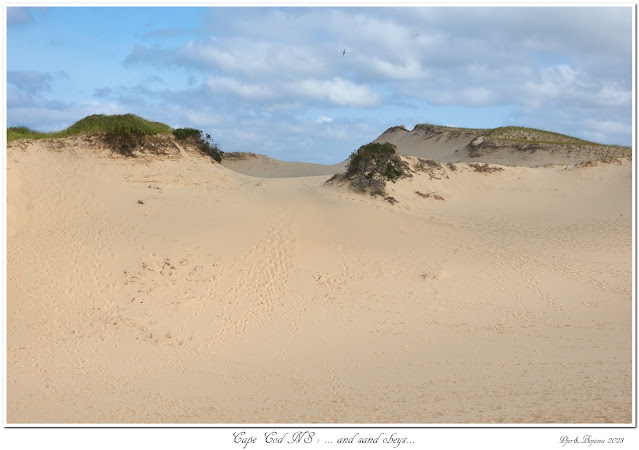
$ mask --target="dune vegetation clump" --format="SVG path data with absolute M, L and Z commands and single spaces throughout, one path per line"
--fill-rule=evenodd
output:
M 159 122 L 152 122 L 132 114 L 116 115 L 111 116 L 97 115 L 90 116 L 77 122 L 66 130 L 69 134 L 97 134 L 104 133 L 104 139 L 106 144 L 115 152 L 128 157 L 134 157 L 134 151 L 147 143 L 147 137 L 155 135 L 159 133 L 168 133 L 171 129 L 169 126 Z
M 227 160 L 232 160 L 237 161 L 246 160 L 250 158 L 256 158 L 259 156 L 255 153 L 247 152 L 224 152 L 224 159 Z
M 105 132 L 104 139 L 107 145 L 115 152 L 128 157 L 134 157 L 134 150 L 141 146 L 145 143 L 147 135 L 138 127 L 128 127 L 124 125 L 118 125 Z
M 504 167 L 492 166 L 487 163 L 483 164 L 479 163 L 473 163 L 468 165 L 476 172 L 483 173 L 491 173 L 501 171 L 505 170 L 502 168 Z
M 135 156 L 133 151 L 145 144 L 148 136 L 152 136 L 161 133 L 167 134 L 171 132 L 171 127 L 163 123 L 150 121 L 133 114 L 115 115 L 108 115 L 96 114 L 83 118 L 64 130 L 49 133 L 39 132 L 26 127 L 12 127 L 7 130 L 7 141 L 9 142 L 20 139 L 41 139 L 62 138 L 80 135 L 92 136 L 99 135 L 103 136 L 105 142 L 114 152 L 131 157 Z
M 177 139 L 182 141 L 189 140 L 197 140 L 201 138 L 202 131 L 192 128 L 179 128 L 173 130 L 172 133 Z
M 351 154 L 346 169 L 345 177 L 350 183 L 351 187 L 359 191 L 368 192 L 373 196 L 380 195 L 385 196 L 386 181 L 396 182 L 398 179 L 411 176 L 409 166 L 396 153 L 396 146 L 388 142 L 382 143 L 370 143 L 362 146 Z
M 416 163 L 414 167 L 415 171 L 422 172 L 428 174 L 430 179 L 435 179 L 439 180 L 445 178 L 449 178 L 446 170 L 444 167 L 444 165 L 437 161 L 429 159 L 418 158 Z
M 221 163 L 224 153 L 213 141 L 210 134 L 206 134 L 203 138 L 202 131 L 192 128 L 181 128 L 173 130 L 172 134 L 179 140 L 190 142 L 196 145 L 201 152 L 209 156 L 219 163 Z

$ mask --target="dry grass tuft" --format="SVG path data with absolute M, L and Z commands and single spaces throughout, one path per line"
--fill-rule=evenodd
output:
M 491 173 L 505 170 L 501 167 L 492 166 L 486 163 L 485 164 L 477 163 L 468 164 L 474 169 L 475 172 L 484 173 Z
M 444 200 L 446 199 L 442 196 L 437 194 L 431 193 L 423 193 L 419 191 L 415 191 L 416 194 L 423 198 L 433 198 L 436 200 Z

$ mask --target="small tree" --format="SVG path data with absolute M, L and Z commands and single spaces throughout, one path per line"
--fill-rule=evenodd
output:
M 379 176 L 394 182 L 399 178 L 406 175 L 405 171 L 406 166 L 396 154 L 396 146 L 388 142 L 382 143 L 370 143 L 362 146 L 356 151 L 351 154 L 347 167 L 347 174 L 352 175 L 362 175 L 369 179 Z
M 399 178 L 411 176 L 408 165 L 395 153 L 396 146 L 391 143 L 385 142 L 383 143 L 370 143 L 362 146 L 356 151 L 351 154 L 347 167 L 345 178 L 349 180 L 351 187 L 358 191 L 367 192 L 374 196 L 379 195 L 385 196 L 386 180 L 396 182 Z

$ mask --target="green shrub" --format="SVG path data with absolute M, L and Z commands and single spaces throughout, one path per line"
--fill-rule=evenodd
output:
M 403 175 L 403 172 L 394 166 L 392 162 L 388 162 L 384 172 L 383 175 L 385 178 L 394 182 Z
M 221 163 L 224 153 L 223 151 L 218 148 L 217 144 L 213 143 L 209 134 L 206 135 L 206 140 L 202 140 L 198 147 L 201 152 L 210 156 L 219 163 Z
M 396 146 L 388 142 L 383 143 L 370 143 L 362 146 L 356 151 L 351 153 L 347 168 L 347 172 L 353 174 L 358 173 L 363 175 L 369 173 L 369 178 L 376 174 L 387 175 L 391 178 L 397 178 L 394 171 L 398 169 L 393 165 Z
M 224 153 L 213 141 L 209 133 L 202 137 L 202 132 L 203 131 L 191 128 L 182 128 L 173 130 L 173 135 L 179 140 L 190 141 L 196 144 L 198 149 L 203 153 L 209 156 L 218 162 L 221 163 Z
M 395 152 L 396 147 L 392 143 L 387 142 L 383 143 L 370 143 L 362 146 L 355 152 L 351 153 L 349 161 L 347 165 L 347 175 L 351 177 L 358 176 L 363 176 L 368 180 L 378 177 L 395 182 L 400 178 L 406 176 L 410 176 L 408 172 L 408 167 Z
M 173 135 L 179 140 L 185 140 L 192 139 L 197 140 L 201 139 L 201 131 L 193 128 L 179 128 L 172 131 Z
M 356 151 L 351 153 L 345 176 L 349 181 L 352 188 L 361 192 L 367 192 L 374 196 L 380 195 L 385 197 L 385 189 L 387 180 L 394 182 L 403 177 L 411 177 L 410 171 L 408 166 L 395 152 L 396 147 L 388 142 L 383 143 L 370 143 L 362 146 Z

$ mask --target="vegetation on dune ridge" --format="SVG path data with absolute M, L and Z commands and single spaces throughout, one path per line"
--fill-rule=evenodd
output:
M 24 126 L 12 127 L 7 130 L 7 142 L 19 139 L 38 139 L 67 137 L 75 135 L 92 135 L 102 133 L 119 133 L 127 131 L 141 135 L 152 135 L 160 133 L 170 133 L 173 129 L 164 123 L 150 121 L 132 114 L 118 115 L 106 115 L 98 114 L 85 117 L 64 130 L 53 132 L 39 132 Z
M 496 140 L 520 143 L 550 144 L 561 145 L 584 145 L 610 147 L 610 145 L 593 142 L 559 133 L 545 130 L 531 128 L 514 126 L 507 126 L 493 129 L 488 131 L 485 135 L 485 137 Z
M 105 143 L 115 152 L 130 157 L 134 157 L 134 151 L 147 143 L 147 137 L 158 134 L 172 134 L 177 139 L 194 144 L 203 153 L 220 162 L 224 154 L 213 141 L 209 133 L 203 138 L 202 131 L 190 128 L 174 129 L 164 123 L 151 121 L 133 114 L 115 115 L 108 115 L 96 114 L 84 118 L 63 130 L 49 133 L 39 132 L 23 126 L 12 127 L 7 130 L 7 142 L 23 139 L 63 138 L 78 135 L 92 135 L 103 134 Z
M 573 145 L 583 145 L 603 147 L 625 147 L 627 146 L 603 144 L 582 139 L 555 132 L 526 127 L 516 126 L 507 126 L 494 128 L 490 129 L 486 128 L 467 128 L 438 125 L 424 123 L 415 125 L 412 131 L 430 131 L 436 134 L 448 131 L 463 133 L 476 133 L 477 137 L 482 137 L 487 140 L 497 142 L 507 142 L 527 144 Z M 403 130 L 410 133 L 404 126 L 395 126 L 388 129 L 387 132 L 395 132 L 399 130 Z
M 475 128 L 465 128 L 449 126 L 424 123 L 420 124 L 416 124 L 412 130 L 408 130 L 404 125 L 394 126 L 385 131 L 388 132 L 395 132 L 401 130 L 408 132 L 413 132 L 423 130 L 432 130 L 444 132 L 445 131 L 468 132 L 486 132 L 491 131 L 491 129 Z
M 21 126 L 16 126 L 8 128 L 7 133 L 7 142 L 9 142 L 21 139 L 38 139 L 42 138 L 47 137 L 49 133 L 43 133 L 35 131 L 27 127 Z
M 170 133 L 173 128 L 163 123 L 150 121 L 133 114 L 126 114 L 124 115 L 92 115 L 80 120 L 65 130 L 69 135 L 76 134 L 96 134 L 102 132 L 106 132 L 120 130 L 131 130 L 144 135 L 152 135 L 160 133 Z

